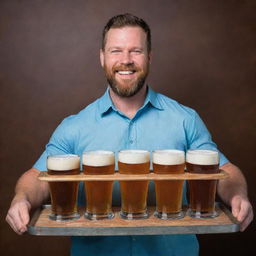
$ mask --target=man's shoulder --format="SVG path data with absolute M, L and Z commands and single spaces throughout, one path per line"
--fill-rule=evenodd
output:
M 163 108 L 163 109 L 167 111 L 171 111 L 172 113 L 176 113 L 180 115 L 189 116 L 194 116 L 196 112 L 195 110 L 190 107 L 184 105 L 176 100 L 173 99 L 163 94 L 159 93 L 157 93 L 157 97 L 159 102 Z
M 71 126 L 74 127 L 82 125 L 84 125 L 89 119 L 91 123 L 95 118 L 95 116 L 98 112 L 98 103 L 99 99 L 96 99 L 95 101 L 86 106 L 81 110 L 78 113 L 70 115 L 63 119 L 64 120 L 60 123 L 64 126 L 69 127 Z

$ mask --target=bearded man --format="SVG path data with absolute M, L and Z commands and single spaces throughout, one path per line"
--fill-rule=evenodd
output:
M 117 152 L 123 149 L 143 149 L 151 151 L 158 149 L 176 149 L 186 151 L 190 149 L 205 149 L 218 151 L 216 144 L 212 141 L 211 136 L 203 122 L 195 111 L 161 94 L 155 92 L 147 85 L 146 81 L 151 61 L 151 36 L 150 29 L 144 20 L 130 14 L 121 14 L 110 19 L 104 29 L 100 57 L 101 64 L 105 71 L 108 87 L 104 95 L 77 114 L 64 119 L 54 132 L 42 155 L 31 169 L 24 173 L 18 181 L 15 190 L 16 194 L 11 204 L 6 220 L 17 234 L 21 234 L 26 231 L 29 220 L 29 212 L 32 208 L 39 207 L 49 196 L 48 184 L 38 180 L 38 174 L 46 169 L 46 160 L 48 155 L 57 154 L 76 154 L 81 156 L 84 151 L 99 150 L 108 150 Z M 155 256 L 180 255 L 198 255 L 199 249 L 195 235 L 155 235 L 145 236 L 118 236 L 72 237 L 71 255 L 78 256 L 95 255 L 99 256 L 118 255 L 126 256 L 131 255 L 137 256 L 150 255 Z M 247 196 L 247 186 L 244 177 L 238 167 L 229 162 L 220 151 L 220 168 L 229 173 L 229 178 L 218 183 L 217 191 L 222 200 L 232 207 L 232 213 L 241 223 L 241 232 L 249 225 L 253 218 L 252 207 Z M 80 189 L 79 201 L 83 204 L 84 190 Z M 118 194 L 118 184 L 115 185 L 114 194 Z

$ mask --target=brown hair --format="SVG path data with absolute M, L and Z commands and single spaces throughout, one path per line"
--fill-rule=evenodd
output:
M 149 53 L 151 50 L 151 33 L 150 29 L 148 25 L 144 20 L 133 15 L 128 13 L 124 14 L 122 14 L 112 17 L 107 23 L 104 28 L 102 35 L 102 50 L 104 50 L 106 42 L 106 35 L 108 31 L 112 28 L 121 28 L 127 26 L 132 26 L 136 27 L 137 26 L 142 28 L 146 34 L 147 38 L 147 49 Z

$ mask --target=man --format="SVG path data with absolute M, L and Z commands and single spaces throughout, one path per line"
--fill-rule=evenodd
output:
M 144 21 L 130 14 L 114 16 L 104 28 L 102 46 L 100 53 L 101 64 L 105 71 L 109 87 L 103 96 L 76 115 L 68 117 L 61 123 L 52 136 L 44 152 L 33 168 L 24 173 L 16 185 L 16 194 L 11 204 L 6 220 L 17 234 L 21 234 L 26 231 L 29 220 L 29 211 L 33 208 L 40 206 L 49 196 L 48 183 L 40 182 L 37 177 L 40 171 L 46 170 L 46 157 L 50 154 L 62 154 L 71 153 L 80 155 L 85 151 L 103 149 L 117 152 L 122 149 L 145 149 L 150 150 L 171 148 L 183 150 L 194 149 L 212 149 L 217 150 L 216 145 L 212 142 L 211 137 L 205 126 L 195 111 L 151 90 L 145 83 L 149 70 L 151 59 L 151 42 L 150 29 Z M 100 237 L 72 237 L 72 255 L 180 255 L 198 255 L 198 244 L 194 235 L 161 235 L 157 236 L 122 236 Z M 218 183 L 218 193 L 223 200 L 232 207 L 232 213 L 241 223 L 241 232 L 245 229 L 253 219 L 252 207 L 248 199 L 246 182 L 240 170 L 226 159 L 224 155 L 220 153 L 220 167 L 230 174 L 230 179 L 222 180 Z

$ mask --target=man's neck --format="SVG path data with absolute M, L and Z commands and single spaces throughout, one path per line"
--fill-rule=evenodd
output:
M 139 109 L 140 108 L 143 106 L 147 91 L 147 87 L 148 86 L 144 85 L 139 92 L 135 95 L 131 97 L 125 98 L 127 97 L 121 97 L 114 93 L 112 89 L 110 87 L 110 96 L 112 100 L 113 103 L 117 109 L 123 113 L 128 117 L 131 119 L 133 118 Z

